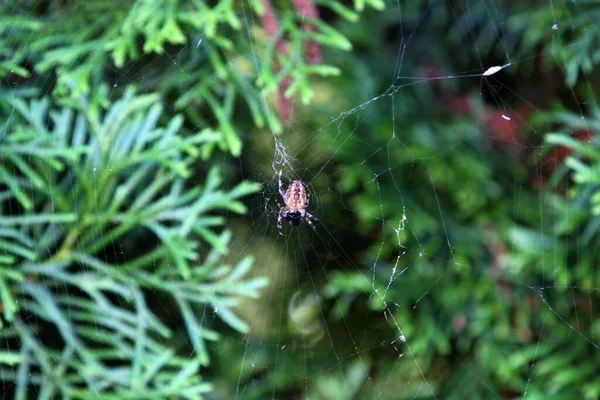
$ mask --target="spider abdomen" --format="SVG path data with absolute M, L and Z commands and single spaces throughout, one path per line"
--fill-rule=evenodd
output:
M 304 185 L 301 181 L 296 180 L 292 181 L 286 192 L 285 197 L 285 202 L 288 209 L 291 210 L 304 209 L 307 205 L 307 197 Z

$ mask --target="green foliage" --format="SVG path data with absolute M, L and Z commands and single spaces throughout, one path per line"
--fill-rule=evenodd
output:
M 524 74 L 537 78 L 553 69 L 560 70 L 568 86 L 573 87 L 584 76 L 594 73 L 594 67 L 600 63 L 600 51 L 596 45 L 600 32 L 594 24 L 600 17 L 600 5 L 594 0 L 572 2 L 512 2 L 499 6 L 494 2 L 448 2 L 447 6 L 434 6 L 427 9 L 427 29 L 422 29 L 410 40 L 430 49 L 428 57 L 445 70 L 454 71 L 458 63 L 477 69 L 482 68 L 470 49 L 477 49 L 477 53 L 492 59 L 498 64 L 514 63 L 505 73 Z M 425 1 L 408 4 L 403 10 L 404 23 L 414 24 L 422 18 Z
M 303 18 L 291 7 L 276 7 L 280 28 L 274 37 L 266 37 L 259 22 L 264 12 L 260 2 L 155 0 L 151 1 L 24 1 L 0 4 L 0 76 L 6 84 L 0 91 L 0 109 L 4 119 L 0 131 L 0 321 L 7 346 L 0 354 L 3 381 L 15 384 L 15 398 L 113 398 L 200 398 L 214 387 L 199 373 L 211 363 L 209 343 L 220 339 L 219 324 L 247 333 L 248 325 L 237 313 L 244 297 L 256 298 L 268 280 L 250 273 L 254 257 L 245 254 L 230 265 L 225 261 L 233 240 L 225 215 L 235 216 L 248 212 L 241 198 L 259 191 L 260 185 L 244 181 L 227 188 L 229 164 L 215 155 L 217 149 L 240 157 L 247 122 L 279 132 L 282 128 L 267 99 L 279 90 L 286 75 L 291 77 L 285 95 L 290 98 L 299 94 L 305 103 L 315 95 L 308 79 L 339 74 L 336 66 L 309 64 L 302 52 L 307 39 L 320 46 L 350 50 L 352 44 L 326 21 Z M 338 2 L 325 2 L 324 6 L 354 23 L 367 6 L 382 9 L 381 0 L 356 1 L 353 10 Z M 276 41 L 285 38 L 288 57 L 275 48 Z M 301 27 L 308 23 L 319 29 L 309 31 Z
M 0 91 L 0 330 L 6 344 L 0 352 L 1 378 L 19 398 L 268 398 L 345 399 L 546 397 L 591 399 L 600 397 L 597 315 L 600 283 L 595 268 L 600 226 L 600 115 L 596 108 L 598 2 L 558 2 L 396 2 L 384 13 L 384 1 L 319 1 L 320 20 L 299 15 L 289 1 L 271 0 L 279 25 L 275 35 L 265 35 L 263 1 L 25 1 L 0 3 L 0 75 L 6 84 Z M 280 92 L 307 105 L 293 136 L 280 136 L 275 146 L 303 168 L 319 208 L 317 233 L 296 229 L 279 246 L 256 230 L 259 220 L 235 220 L 248 211 L 242 199 L 261 190 L 260 185 L 234 178 L 265 180 L 248 141 L 263 142 L 270 174 L 273 134 L 284 132 L 270 101 Z M 253 315 L 251 329 L 243 310 L 269 282 L 253 271 L 246 231 L 265 242 L 269 261 L 294 278 L 292 290 L 271 291 Z M 329 64 L 311 64 L 304 53 L 310 40 L 317 42 Z M 519 134 L 490 122 L 493 111 L 512 115 Z M 479 76 L 488 66 L 512 64 L 492 77 Z M 550 171 L 539 189 L 532 176 Z M 592 139 L 588 143 L 572 133 L 585 131 Z M 461 112 L 452 104 L 457 99 L 467 104 Z M 295 262 L 309 271 L 289 272 Z M 530 122 L 522 105 L 535 111 Z M 260 218 L 271 205 L 259 206 Z
M 194 400 L 212 388 L 197 375 L 200 367 L 209 363 L 205 340 L 217 340 L 220 334 L 208 328 L 194 310 L 207 308 L 235 330 L 244 332 L 248 326 L 230 310 L 240 303 L 240 296 L 256 297 L 267 282 L 262 278 L 245 278 L 253 261 L 248 256 L 233 267 L 219 263 L 227 252 L 231 233 L 219 230 L 225 221 L 219 210 L 241 214 L 247 211 L 240 198 L 259 189 L 259 185 L 245 181 L 225 192 L 219 170 L 211 167 L 202 185 L 192 184 L 193 166 L 204 147 L 219 139 L 209 128 L 188 136 L 178 134 L 183 119 L 177 115 L 164 126 L 158 122 L 162 108 L 155 94 L 135 96 L 131 89 L 105 111 L 85 102 L 76 108 L 53 109 L 47 99 L 36 101 L 13 100 L 14 111 L 2 132 L 0 183 L 8 188 L 2 192 L 0 287 L 5 325 L 1 334 L 20 343 L 2 353 L 3 381 L 16 381 L 17 398 L 24 398 L 33 384 L 47 396 L 66 398 L 157 398 L 171 395 Z M 150 304 L 157 296 L 173 303 L 185 325 L 194 357 L 179 356 L 172 329 Z M 52 340 L 46 332 L 56 328 L 60 341 Z M 132 249 L 140 245 L 147 250 L 134 258 Z
M 584 0 L 576 3 L 558 2 L 550 7 L 541 7 L 532 12 L 525 12 L 512 19 L 512 24 L 523 33 L 523 42 L 520 49 L 523 54 L 539 48 L 542 44 L 544 60 L 549 66 L 559 66 L 564 72 L 567 85 L 573 87 L 582 76 L 593 72 L 594 66 L 600 63 L 600 51 L 594 43 L 598 40 L 600 33 L 593 25 L 600 16 L 600 7 L 596 1 Z
M 337 209 L 352 214 L 347 228 L 334 231 L 336 244 L 330 251 L 357 254 L 347 266 L 325 261 L 328 272 L 320 293 L 332 306 L 326 317 L 329 330 L 364 319 L 368 308 L 367 336 L 358 328 L 343 336 L 348 346 L 360 344 L 355 352 L 341 352 L 340 338 L 334 339 L 337 353 L 329 362 L 337 368 L 313 380 L 308 393 L 319 393 L 323 381 L 330 390 L 323 398 L 343 398 L 349 382 L 363 382 L 353 373 L 356 361 L 367 375 L 358 398 L 488 398 L 520 396 L 597 399 L 600 383 L 594 373 L 599 367 L 595 340 L 600 326 L 594 321 L 599 303 L 595 248 L 600 228 L 598 187 L 600 122 L 595 106 L 598 90 L 587 85 L 598 64 L 590 38 L 599 33 L 587 17 L 598 10 L 597 4 L 586 3 L 574 12 L 568 3 L 555 6 L 556 21 L 563 21 L 556 34 L 550 24 L 539 23 L 532 15 L 552 13 L 551 7 L 522 4 L 520 10 L 497 8 L 490 19 L 489 2 L 468 3 L 464 14 L 435 5 L 427 9 L 427 29 L 418 30 L 408 49 L 433 46 L 427 54 L 405 51 L 401 76 L 419 77 L 423 64 L 434 63 L 446 76 L 470 70 L 474 49 L 485 58 L 481 65 L 498 65 L 497 58 L 507 54 L 520 62 L 511 68 L 514 75 L 530 71 L 538 60 L 530 57 L 535 46 L 548 45 L 540 55 L 548 65 L 563 68 L 567 86 L 582 89 L 572 92 L 581 103 L 536 113 L 531 126 L 535 133 L 516 138 L 512 149 L 498 145 L 482 112 L 492 107 L 513 112 L 517 107 L 508 96 L 497 96 L 498 83 L 487 93 L 487 80 L 445 80 L 437 86 L 398 79 L 391 84 L 388 78 L 396 73 L 398 42 L 382 42 L 383 32 L 398 20 L 381 18 L 359 32 L 346 25 L 338 28 L 368 55 L 338 55 L 345 73 L 331 84 L 355 102 L 337 104 L 321 119 L 310 120 L 319 133 L 314 147 L 332 157 L 329 168 L 312 182 L 330 214 L 319 218 L 340 221 Z M 445 95 L 468 93 L 471 115 L 461 115 L 447 106 Z M 532 181 L 540 163 L 559 163 L 542 191 L 536 190 Z M 407 27 L 424 17 L 418 6 L 403 8 L 403 22 Z M 554 161 L 556 146 L 573 150 L 569 158 Z M 558 88 L 551 98 L 525 97 L 525 101 L 559 102 Z M 571 134 L 591 131 L 591 143 L 585 143 Z M 454 35 L 443 41 L 435 40 L 452 25 Z M 499 21 L 508 21 L 504 31 L 487 29 Z M 537 154 L 542 138 L 548 145 L 543 154 Z M 537 80 L 545 82 L 555 75 L 540 75 Z M 333 176 L 338 196 L 331 196 Z M 330 113 L 340 117 L 331 122 Z M 328 174 L 327 184 L 319 178 Z
M 351 49 L 351 43 L 328 24 L 319 20 L 303 21 L 293 8 L 286 6 L 277 13 L 282 22 L 280 31 L 274 38 L 265 38 L 260 30 L 249 29 L 248 20 L 264 13 L 259 1 L 249 1 L 250 6 L 232 0 L 220 1 L 215 4 L 203 1 L 145 0 L 119 2 L 108 0 L 97 1 L 73 0 L 64 3 L 55 2 L 42 6 L 35 1 L 20 2 L 16 5 L 0 5 L 2 20 L 0 53 L 9 56 L 0 62 L 0 77 L 12 74 L 26 77 L 39 73 L 41 79 L 57 76 L 52 88 L 55 97 L 63 102 L 73 103 L 88 95 L 94 96 L 98 85 L 109 80 L 116 88 L 123 83 L 139 85 L 173 98 L 173 106 L 195 125 L 213 127 L 221 136 L 220 144 L 237 157 L 241 154 L 241 142 L 233 120 L 238 98 L 242 98 L 256 126 L 263 127 L 268 122 L 270 130 L 281 131 L 281 125 L 264 100 L 266 94 L 275 92 L 286 73 L 292 79 L 285 95 L 289 98 L 299 93 L 304 102 L 308 102 L 314 94 L 307 80 L 313 76 L 327 76 L 340 73 L 334 66 L 308 64 L 303 55 L 303 44 L 308 38 L 325 47 Z M 356 20 L 354 12 L 337 2 L 326 2 L 326 6 L 345 17 Z M 275 41 L 284 36 L 289 37 L 290 48 L 289 56 L 275 53 Z M 384 5 L 380 0 L 356 1 L 355 9 L 360 12 L 368 5 L 381 9 Z M 312 23 L 320 29 L 315 32 L 300 30 L 301 23 Z M 208 107 L 217 124 L 199 111 L 200 107 Z M 29 70 L 21 64 L 25 59 L 32 66 Z M 282 66 L 277 74 L 275 64 Z

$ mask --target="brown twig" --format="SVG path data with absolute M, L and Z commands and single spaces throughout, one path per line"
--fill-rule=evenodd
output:
M 279 116 L 283 119 L 287 121 L 291 120 L 293 113 L 293 108 L 290 99 L 285 97 L 285 93 L 288 88 L 290 83 L 289 76 L 286 75 L 282 80 L 278 87 L 277 100 L 277 111 Z M 271 5 L 269 0 L 261 0 L 261 4 L 263 8 L 263 12 L 260 17 L 261 23 L 266 33 L 268 38 L 273 38 L 279 29 L 279 22 Z M 275 44 L 275 48 L 277 52 L 285 57 L 287 54 L 285 43 L 282 38 L 278 38 Z M 279 61 L 275 60 L 275 69 L 277 73 L 281 68 Z
M 271 5 L 269 0 L 261 0 L 261 4 L 263 8 L 263 12 L 260 16 L 260 20 L 263 27 L 264 28 L 268 38 L 272 38 L 276 33 L 279 29 L 279 23 L 277 18 Z M 279 38 L 275 45 L 276 51 L 286 56 L 285 44 L 282 38 Z
M 284 120 L 288 121 L 292 119 L 293 113 L 293 108 L 291 100 L 286 97 L 285 94 L 290 84 L 290 78 L 287 74 L 279 84 L 277 98 L 277 114 Z M 273 38 L 279 29 L 279 22 L 269 0 L 260 0 L 263 8 L 263 12 L 260 16 L 260 20 L 268 38 Z M 319 18 L 318 12 L 315 6 L 311 0 L 293 0 L 294 7 L 297 13 L 304 17 L 315 19 Z M 322 60 L 320 47 L 314 40 L 309 39 L 306 45 L 304 56 L 309 64 L 319 64 Z M 275 47 L 277 53 L 287 58 L 287 52 L 285 43 L 283 38 L 278 38 Z M 281 66 L 278 60 L 274 60 L 276 73 L 281 70 Z M 312 32 L 317 30 L 311 25 L 307 25 L 305 29 Z
M 320 18 L 317 9 L 311 0 L 292 0 L 297 13 L 303 17 L 307 17 L 316 20 Z M 319 44 L 313 39 L 309 39 L 306 44 L 305 55 L 307 61 L 311 64 L 320 64 L 322 60 L 321 52 Z M 308 23 L 304 28 L 307 32 L 315 32 L 316 28 Z

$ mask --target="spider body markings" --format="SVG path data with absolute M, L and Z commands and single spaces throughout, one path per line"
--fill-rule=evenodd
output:
M 280 208 L 277 225 L 280 235 L 284 236 L 283 231 L 283 219 L 287 220 L 290 225 L 298 225 L 302 222 L 306 222 L 311 228 L 316 229 L 313 221 L 318 219 L 306 211 L 309 204 L 309 195 L 303 182 L 299 180 L 293 180 L 285 191 L 283 190 L 282 177 L 282 172 L 280 169 L 279 174 L 279 193 L 284 202 L 284 207 L 277 203 Z

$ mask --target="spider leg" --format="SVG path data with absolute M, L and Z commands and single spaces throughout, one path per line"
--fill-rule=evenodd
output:
M 313 220 L 317 220 L 318 219 L 311 214 L 307 212 L 306 211 L 304 218 L 304 219 L 309 226 L 314 230 L 316 230 L 316 227 L 314 223 L 313 224 Z
M 281 207 L 280 210 L 279 215 L 278 213 L 277 227 L 281 236 L 284 236 L 282 222 L 282 218 L 285 217 L 286 213 L 283 207 Z
M 280 168 L 278 180 L 279 193 L 280 195 L 284 200 L 285 202 L 285 194 L 282 187 L 283 187 L 282 180 L 282 171 Z

